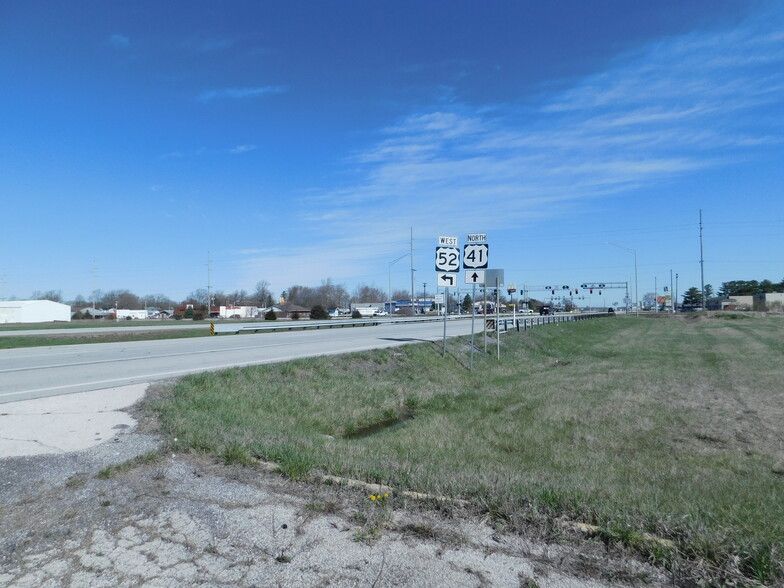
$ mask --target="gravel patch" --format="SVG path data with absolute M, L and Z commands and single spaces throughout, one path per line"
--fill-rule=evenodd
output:
M 667 584 L 663 573 L 621 552 L 612 553 L 600 542 L 580 540 L 570 544 L 541 543 L 495 529 L 478 515 L 464 508 L 431 510 L 413 500 L 391 496 L 383 501 L 372 501 L 360 487 L 295 483 L 259 468 L 220 465 L 206 456 L 168 454 L 160 460 L 120 470 L 109 478 L 97 475 L 103 469 L 159 449 L 156 437 L 121 429 L 113 440 L 83 452 L 0 460 L 0 527 L 0 586 L 26 587 L 91 586 L 97 587 L 166 586 L 489 586 L 594 587 Z

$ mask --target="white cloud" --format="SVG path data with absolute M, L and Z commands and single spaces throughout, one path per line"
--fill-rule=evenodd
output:
M 239 145 L 234 147 L 229 150 L 231 154 L 240 154 L 249 152 L 257 149 L 258 147 L 256 145 L 248 144 L 243 145 Z
M 212 90 L 201 93 L 198 97 L 199 101 L 207 102 L 218 99 L 239 99 L 252 98 L 270 94 L 278 94 L 288 92 L 287 86 L 264 86 L 262 87 L 238 88 L 228 88 L 217 90 Z

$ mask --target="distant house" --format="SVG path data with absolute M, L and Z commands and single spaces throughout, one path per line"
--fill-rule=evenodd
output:
M 48 300 L 23 300 L 19 301 L 0 301 L 0 323 L 34 323 L 57 322 L 70 322 L 71 318 L 71 309 L 68 305 Z
M 296 314 L 300 318 L 310 318 L 310 309 L 305 307 L 290 303 L 283 303 L 278 306 L 279 312 L 275 311 L 279 318 L 292 318 Z

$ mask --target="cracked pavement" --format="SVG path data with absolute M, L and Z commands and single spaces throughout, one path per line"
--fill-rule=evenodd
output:
M 600 543 L 589 549 L 538 543 L 497 531 L 466 511 L 432 512 L 411 501 L 394 499 L 387 505 L 376 504 L 357 488 L 295 484 L 271 473 L 241 466 L 221 467 L 203 456 L 170 456 L 161 462 L 139 466 L 106 479 L 97 476 L 82 463 L 68 478 L 40 487 L 29 478 L 21 493 L 2 484 L 3 537 L 0 541 L 0 585 L 25 587 L 56 586 L 282 586 L 517 586 L 533 580 L 537 586 L 594 587 L 617 585 L 607 578 L 657 574 L 646 566 L 610 556 Z M 35 462 L 35 477 L 44 474 Z
M 84 435 L 94 446 L 78 451 L 66 451 L 58 441 L 56 453 L 0 458 L 0 586 L 27 587 L 92 586 L 130 587 L 231 586 L 520 586 L 597 588 L 645 583 L 651 587 L 668 583 L 663 572 L 596 540 L 560 537 L 558 543 L 547 543 L 493 528 L 481 512 L 456 504 L 440 506 L 393 494 L 388 501 L 370 501 L 366 489 L 344 485 L 296 483 L 262 468 L 220 465 L 211 456 L 160 454 L 160 439 L 135 430 L 133 419 L 125 413 L 96 436 L 95 414 L 108 414 L 115 409 L 77 410 L 74 406 L 64 413 L 81 415 Z M 147 456 L 133 467 L 107 468 L 126 463 L 138 456 Z

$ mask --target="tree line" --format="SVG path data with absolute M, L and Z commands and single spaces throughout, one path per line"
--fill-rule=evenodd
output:
M 784 279 L 777 283 L 767 279 L 762 281 L 752 280 L 739 280 L 723 282 L 717 294 L 714 293 L 713 285 L 705 284 L 704 291 L 697 287 L 692 287 L 686 290 L 683 295 L 682 305 L 685 307 L 701 307 L 703 300 L 703 296 L 706 301 L 715 297 L 722 298 L 730 298 L 734 296 L 751 296 L 770 293 L 784 293 Z
M 156 308 L 163 310 L 189 305 L 206 306 L 209 294 L 210 306 L 255 306 L 267 308 L 280 304 L 282 299 L 287 303 L 309 308 L 318 305 L 326 307 L 349 307 L 351 303 L 380 302 L 387 300 L 388 292 L 374 286 L 363 284 L 357 285 L 351 293 L 345 286 L 333 283 L 331 279 L 322 280 L 321 285 L 314 287 L 295 284 L 282 291 L 278 297 L 270 288 L 270 284 L 265 280 L 259 281 L 252 292 L 243 289 L 226 292 L 219 290 L 213 290 L 208 293 L 206 288 L 194 290 L 184 300 L 176 301 L 163 294 L 137 295 L 127 289 L 118 289 L 105 292 L 98 290 L 88 299 L 81 295 L 69 301 L 64 300 L 61 290 L 34 291 L 30 299 L 37 300 L 48 300 L 67 304 L 76 308 L 85 308 L 93 306 L 104 309 L 114 308 L 131 309 Z M 400 289 L 392 292 L 392 300 L 410 299 L 411 293 Z

